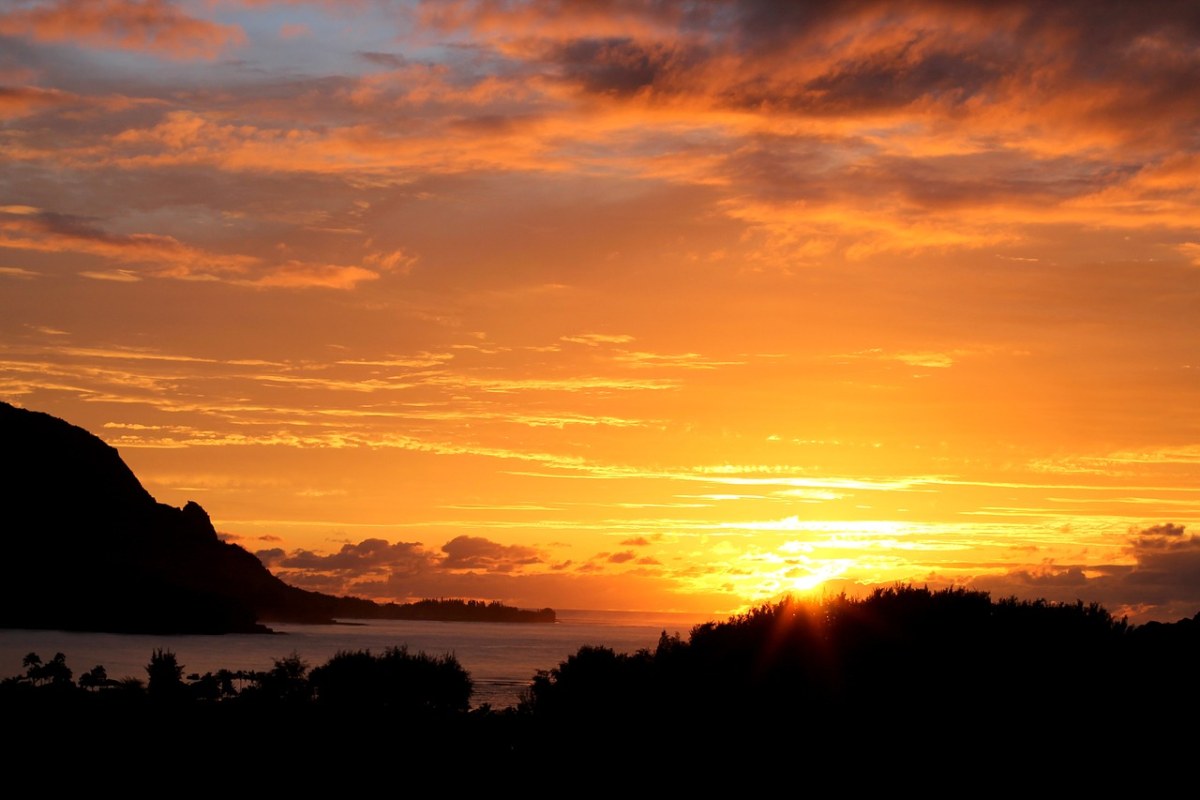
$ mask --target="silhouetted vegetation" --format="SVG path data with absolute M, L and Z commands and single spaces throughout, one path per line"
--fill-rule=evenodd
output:
M 448 753 L 518 770 L 543 765 L 623 765 L 647 754 L 707 754 L 724 759 L 844 758 L 848 747 L 875 769 L 909 769 L 933 759 L 1011 774 L 1061 765 L 1089 747 L 1160 726 L 1167 719 L 1189 724 L 1200 709 L 1200 690 L 1193 678 L 1200 664 L 1200 615 L 1171 624 L 1128 625 L 1097 605 L 990 599 L 985 593 L 898 586 L 856 600 L 841 595 L 816 603 L 788 601 L 761 606 L 729 620 L 698 625 L 685 638 L 663 632 L 655 648 L 622 654 L 601 646 L 584 646 L 552 669 L 536 673 L 518 709 L 469 709 L 472 679 L 454 657 L 409 653 L 405 647 L 341 652 L 313 669 L 294 652 L 265 671 L 227 671 L 182 677 L 183 668 L 170 651 L 155 650 L 146 669 L 149 682 L 110 680 L 100 666 L 74 681 L 61 653 L 46 663 L 34 652 L 24 659 L 25 674 L 0 682 L 0 713 L 15 726 L 34 720 L 133 720 L 161 733 L 163 725 L 198 748 L 202 737 L 248 736 L 272 753 L 430 758 Z
M 340 652 L 312 673 L 311 682 L 317 701 L 321 704 L 342 709 L 388 713 L 466 712 L 473 688 L 470 676 L 452 655 L 435 657 L 420 653 L 411 656 L 404 647 L 393 647 L 376 656 L 368 650 Z
M 853 746 L 867 749 L 870 737 L 884 736 L 881 748 L 897 756 L 919 750 L 990 760 L 1021 746 L 1026 737 L 1048 725 L 1060 737 L 1121 736 L 1127 726 L 1150 726 L 1167 707 L 1184 716 L 1200 711 L 1200 690 L 1194 681 L 1170 678 L 1193 674 L 1200 665 L 1200 616 L 1170 625 L 1129 626 L 1099 606 L 1006 599 L 994 602 L 984 593 L 958 589 L 938 591 L 908 586 L 878 590 L 862 600 L 839 596 L 817 603 L 790 601 L 764 605 L 724 622 L 696 626 L 686 640 L 663 633 L 656 648 L 623 655 L 602 647 L 584 647 L 555 668 L 536 675 L 521 708 L 530 720 L 525 748 L 567 760 L 582 752 L 638 751 L 669 742 L 672 749 L 690 752 L 781 754 L 801 743 L 809 756 Z

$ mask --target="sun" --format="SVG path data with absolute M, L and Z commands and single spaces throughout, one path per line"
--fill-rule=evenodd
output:
M 847 571 L 848 564 L 842 561 L 830 561 L 819 565 L 815 564 L 811 566 L 808 574 L 790 577 L 787 580 L 792 594 L 813 594 L 828 581 L 841 576 Z

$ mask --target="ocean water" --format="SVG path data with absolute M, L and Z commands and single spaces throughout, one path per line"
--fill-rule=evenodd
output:
M 687 635 L 693 626 L 711 618 L 685 614 L 559 610 L 557 624 L 528 624 L 370 620 L 333 625 L 272 625 L 279 635 L 159 636 L 0 629 L 0 678 L 23 674 L 22 658 L 35 651 L 45 662 L 61 651 L 76 678 L 97 665 L 104 665 L 109 678 L 146 677 L 145 667 L 156 647 L 174 652 L 186 675 L 226 669 L 267 670 L 278 659 L 296 653 L 313 668 L 322 664 L 339 651 L 369 649 L 374 653 L 393 646 L 406 646 L 410 652 L 424 652 L 431 655 L 453 654 L 474 680 L 473 707 L 488 703 L 495 709 L 515 705 L 536 672 L 553 668 L 584 645 L 601 645 L 626 653 L 655 646 L 661 633 Z

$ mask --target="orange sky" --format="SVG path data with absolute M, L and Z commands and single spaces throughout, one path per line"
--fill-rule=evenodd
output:
M 1102 604 L 1133 619 L 1177 619 L 1200 605 L 1200 356 L 1200 10 L 1194 2 L 792 3 L 499 2 L 14 0 L 0 7 L 0 399 L 60 416 L 107 439 L 161 502 L 200 501 L 218 528 L 298 586 L 384 598 L 472 596 L 522 605 L 725 612 L 792 590 L 850 590 L 902 580 Z

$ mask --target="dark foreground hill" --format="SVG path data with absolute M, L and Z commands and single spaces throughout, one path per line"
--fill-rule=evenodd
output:
M 52 416 L 0 403 L 0 498 L 4 535 L 0 547 L 0 627 L 45 628 L 122 632 L 205 633 L 266 631 L 262 621 L 317 623 L 343 617 L 478 619 L 505 621 L 554 621 L 553 611 L 528 612 L 493 604 L 439 601 L 420 607 L 376 604 L 363 599 L 335 597 L 292 587 L 272 575 L 256 557 L 237 545 L 220 541 L 205 510 L 192 501 L 181 509 L 156 502 L 112 447 L 87 431 Z

